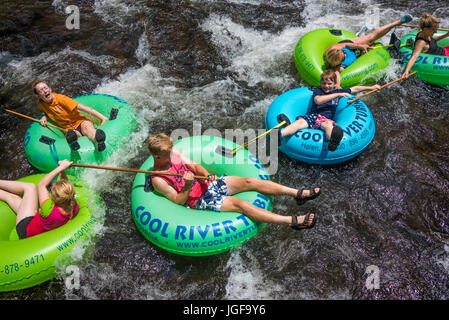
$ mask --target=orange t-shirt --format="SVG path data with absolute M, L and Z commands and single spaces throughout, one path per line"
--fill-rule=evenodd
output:
M 60 126 L 66 129 L 76 129 L 84 121 L 89 119 L 81 114 L 76 108 L 78 102 L 64 95 L 60 94 L 54 93 L 54 97 L 53 102 L 49 104 L 41 100 L 39 102 L 39 106 L 40 110 L 46 114 L 51 120 L 55 122 Z

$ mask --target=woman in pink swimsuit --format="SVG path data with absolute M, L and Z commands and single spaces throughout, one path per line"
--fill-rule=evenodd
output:
M 37 188 L 33 183 L 29 183 L 17 181 L 0 180 L 0 199 L 6 202 L 16 214 L 16 229 L 20 239 L 22 239 L 46 232 L 59 227 L 63 225 L 77 215 L 79 207 L 75 200 L 75 190 L 73 185 L 68 179 L 64 171 L 72 165 L 72 161 L 64 160 L 58 162 L 58 167 L 46 175 L 39 183 Z M 59 173 L 61 175 L 61 179 L 53 183 L 50 188 L 50 197 L 47 188 Z

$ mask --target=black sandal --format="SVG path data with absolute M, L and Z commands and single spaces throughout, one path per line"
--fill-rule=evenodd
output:
M 317 219 L 316 216 L 316 214 L 312 213 L 307 213 L 305 217 L 303 222 L 299 224 L 297 221 L 297 216 L 299 215 L 292 215 L 292 223 L 291 228 L 295 230 L 309 229 L 314 227 L 315 224 Z M 314 215 L 312 222 L 312 223 L 309 224 L 309 218 L 311 214 L 315 214 Z
M 106 135 L 104 131 L 100 129 L 97 129 L 95 135 L 95 139 L 97 142 L 97 148 L 99 152 L 100 152 L 104 151 L 106 147 L 105 143 Z
M 337 125 L 335 125 L 332 130 L 332 131 L 329 143 L 328 144 L 328 150 L 331 151 L 335 151 L 339 145 L 343 137 L 343 131 L 341 127 Z
M 66 133 L 66 139 L 72 150 L 78 150 L 80 147 L 79 143 L 77 141 L 78 137 L 75 131 L 73 130 L 68 130 Z
M 321 193 L 321 188 L 319 187 L 316 187 L 312 188 L 308 188 L 310 189 L 304 188 L 303 187 L 300 191 L 299 189 L 297 195 L 295 198 L 296 201 L 298 205 L 301 205 L 310 200 L 312 200 L 318 197 Z M 309 191 L 310 193 L 310 195 L 305 197 L 302 197 L 303 191 Z M 314 189 L 319 188 L 319 190 L 317 193 Z

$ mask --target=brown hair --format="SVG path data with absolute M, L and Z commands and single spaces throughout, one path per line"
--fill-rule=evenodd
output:
M 340 65 L 343 61 L 345 57 L 345 56 L 344 52 L 340 49 L 333 48 L 331 49 L 326 51 L 324 55 L 325 65 L 327 69 L 333 68 Z
M 38 80 L 40 79 L 36 80 L 32 83 L 32 87 L 33 93 L 37 95 L 38 94 L 36 90 L 36 88 L 37 84 L 42 83 L 46 84 L 47 86 L 51 88 L 49 84 L 46 81 L 42 80 Z
M 335 71 L 331 70 L 325 70 L 321 75 L 320 81 L 321 79 L 321 81 L 325 80 L 329 80 L 333 82 L 333 83 L 337 83 L 337 75 Z
M 58 180 L 52 184 L 50 190 L 50 194 L 53 201 L 56 205 L 64 208 L 65 209 L 69 208 L 71 219 L 72 217 L 73 210 L 76 202 L 75 199 L 75 189 L 73 185 L 70 181 L 66 180 Z
M 426 13 L 424 14 L 423 14 L 419 22 L 419 29 L 422 30 L 425 28 L 431 28 L 440 23 L 440 20 L 437 18 L 427 13 Z
M 148 139 L 148 146 L 149 150 L 152 155 L 158 155 L 170 153 L 173 147 L 173 140 L 168 136 L 165 134 L 161 133 L 159 134 L 151 135 Z

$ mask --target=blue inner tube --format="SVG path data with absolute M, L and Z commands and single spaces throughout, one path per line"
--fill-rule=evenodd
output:
M 290 157 L 307 163 L 320 164 L 334 164 L 346 161 L 360 154 L 370 143 L 374 137 L 375 131 L 375 124 L 373 116 L 369 109 L 363 101 L 358 100 L 348 105 L 348 101 L 354 98 L 340 98 L 336 113 L 334 120 L 343 130 L 344 134 L 342 141 L 336 150 L 332 152 L 328 150 L 328 140 L 324 132 L 320 129 L 302 129 L 293 135 L 283 138 L 279 147 L 281 151 Z M 281 122 L 283 117 L 287 117 L 292 124 L 298 116 L 307 114 L 311 108 L 312 102 L 312 91 L 307 87 L 302 87 L 291 90 L 284 93 L 275 99 L 266 112 L 265 123 L 267 130 L 273 128 Z

